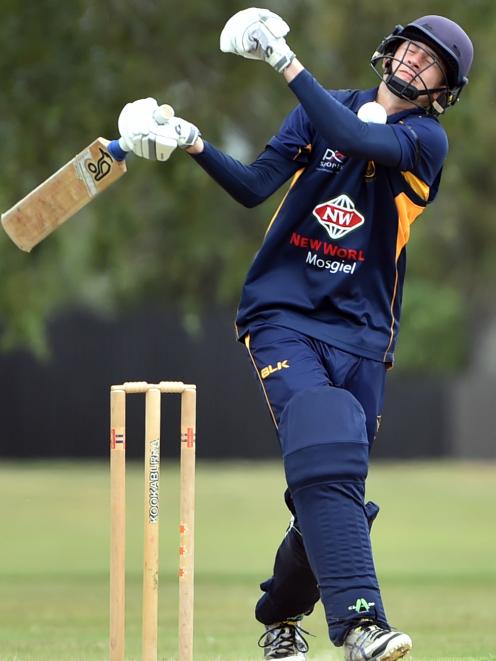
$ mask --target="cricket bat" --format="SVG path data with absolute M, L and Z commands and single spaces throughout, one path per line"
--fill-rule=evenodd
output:
M 123 176 L 127 170 L 125 160 L 127 153 L 122 139 L 111 141 L 99 137 L 1 216 L 1 222 L 7 234 L 20 249 L 28 252 L 86 205 L 98 194 L 106 189 Z M 166 119 L 173 116 L 174 112 L 170 105 L 163 105 L 156 111 L 155 120 L 161 124 Z

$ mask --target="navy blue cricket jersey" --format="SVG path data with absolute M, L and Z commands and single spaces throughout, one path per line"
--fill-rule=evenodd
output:
M 436 119 L 415 108 L 390 115 L 386 126 L 366 125 L 353 117 L 354 126 L 360 124 L 363 131 L 352 140 L 345 137 L 351 113 L 356 113 L 363 104 L 376 98 L 377 90 L 326 91 L 305 70 L 289 85 L 302 102 L 286 118 L 277 134 L 269 142 L 265 153 L 272 153 L 294 165 L 292 183 L 270 223 L 263 244 L 255 257 L 244 284 L 236 322 L 240 339 L 252 328 L 267 322 L 294 329 L 356 355 L 391 363 L 399 327 L 402 291 L 406 265 L 406 249 L 412 224 L 436 196 L 448 147 L 445 131 Z M 360 143 L 360 136 L 374 135 L 372 143 L 380 146 L 369 151 L 381 156 L 374 161 Z M 395 148 L 382 159 L 381 140 Z M 205 169 L 208 155 L 198 159 Z M 216 177 L 226 189 L 233 186 Z M 340 136 L 337 144 L 332 141 L 335 134 Z M 339 127 L 341 116 L 346 121 Z

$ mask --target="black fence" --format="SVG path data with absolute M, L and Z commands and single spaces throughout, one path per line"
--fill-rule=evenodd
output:
M 27 352 L 14 352 L 0 356 L 0 378 L 1 426 L 0 457 L 102 457 L 108 454 L 109 400 L 109 385 L 134 380 L 180 380 L 198 384 L 198 457 L 203 458 L 227 459 L 238 458 L 256 459 L 278 457 L 278 442 L 260 390 L 244 347 L 235 340 L 232 314 L 222 310 L 204 319 L 200 334 L 192 336 L 185 332 L 178 315 L 150 308 L 115 320 L 106 320 L 83 311 L 67 313 L 53 322 L 49 331 L 51 358 L 42 363 Z M 446 385 L 440 381 L 399 377 L 393 371 L 388 383 L 383 421 L 374 452 L 376 458 L 429 458 L 447 456 L 451 451 L 449 398 Z M 143 448 L 144 418 L 144 401 L 141 395 L 128 396 L 128 456 L 141 456 Z M 179 445 L 179 396 L 163 397 L 163 453 L 176 457 Z

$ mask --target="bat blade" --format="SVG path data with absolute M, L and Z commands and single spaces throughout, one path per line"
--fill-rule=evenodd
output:
M 112 158 L 107 148 L 109 142 L 102 138 L 98 138 L 1 216 L 2 224 L 7 234 L 20 249 L 28 252 L 89 202 L 98 194 L 110 186 L 126 172 L 126 163 Z

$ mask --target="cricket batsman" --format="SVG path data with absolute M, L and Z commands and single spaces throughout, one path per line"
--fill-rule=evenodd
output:
M 332 644 L 343 647 L 345 661 L 392 661 L 404 657 L 413 646 L 409 635 L 390 628 L 374 567 L 369 530 L 379 508 L 364 498 L 369 458 L 381 415 L 386 371 L 392 364 L 398 334 L 407 248 L 412 225 L 437 195 L 449 143 L 438 117 L 457 102 L 466 84 L 473 57 L 472 42 L 460 26 L 444 16 L 425 16 L 395 29 L 382 40 L 370 61 L 379 78 L 378 86 L 367 90 L 326 90 L 299 61 L 285 40 L 290 28 L 282 18 L 266 9 L 248 8 L 229 18 L 220 36 L 220 50 L 269 64 L 285 81 L 298 102 L 256 160 L 249 165 L 242 164 L 203 139 L 195 125 L 175 116 L 160 124 L 152 116 L 158 105 L 154 99 L 144 99 L 125 105 L 118 122 L 123 142 L 139 156 L 151 158 L 170 148 L 172 139 L 236 200 L 247 207 L 258 205 L 290 179 L 290 186 L 270 222 L 263 242 L 251 265 L 242 292 L 237 318 L 238 339 L 245 344 L 276 428 L 287 482 L 286 503 L 294 516 L 276 555 L 272 576 L 261 584 L 262 594 L 256 606 L 256 617 L 266 628 L 259 642 L 265 659 L 304 660 L 308 649 L 301 623 L 319 599 L 323 602 Z

